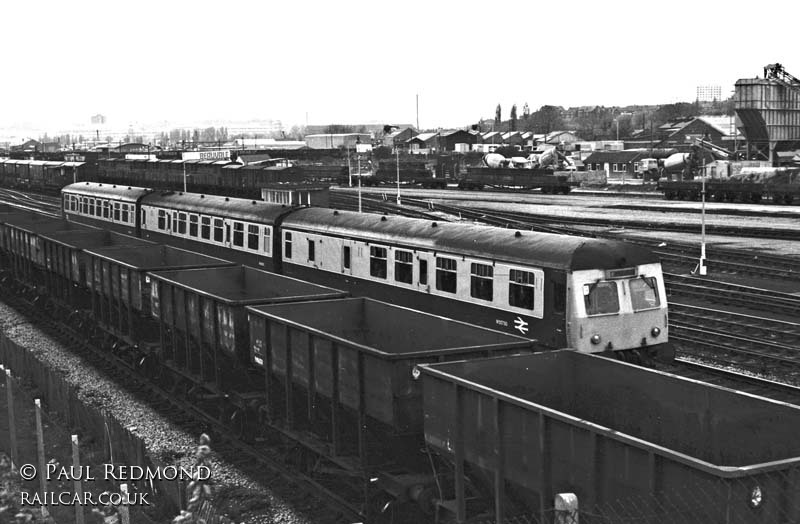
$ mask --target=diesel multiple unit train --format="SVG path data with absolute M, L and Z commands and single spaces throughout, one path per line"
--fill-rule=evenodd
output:
M 673 358 L 668 338 L 666 291 L 659 258 L 647 249 L 621 242 L 371 214 L 360 214 L 323 208 L 291 207 L 252 200 L 85 182 L 66 186 L 61 193 L 65 218 L 211 255 L 377 299 L 533 339 L 542 348 L 570 347 L 585 353 L 616 352 L 622 359 Z

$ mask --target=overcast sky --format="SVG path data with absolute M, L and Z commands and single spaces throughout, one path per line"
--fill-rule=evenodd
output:
M 515 102 L 520 114 L 526 101 L 533 111 L 545 104 L 561 106 L 655 104 L 694 100 L 697 85 L 720 85 L 725 98 L 738 78 L 762 76 L 764 65 L 780 61 L 794 76 L 800 76 L 800 42 L 791 26 L 800 19 L 800 2 L 671 1 L 663 2 L 599 0 L 563 2 L 495 1 L 269 1 L 140 0 L 135 2 L 45 0 L 41 2 L 3 2 L 0 44 L 6 63 L 0 84 L 0 127 L 22 121 L 53 126 L 87 123 L 92 114 L 103 113 L 115 126 L 138 122 L 232 119 L 281 119 L 287 128 L 293 124 L 371 121 L 405 123 L 416 122 L 415 97 L 419 94 L 419 123 L 422 128 L 463 126 L 494 115 L 496 104 L 501 103 L 504 119 Z

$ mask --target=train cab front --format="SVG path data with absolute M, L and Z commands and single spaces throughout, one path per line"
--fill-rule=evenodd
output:
M 654 263 L 618 269 L 576 271 L 571 274 L 570 297 L 572 316 L 569 334 L 571 346 L 579 351 L 589 353 L 612 353 L 619 358 L 636 362 L 645 362 L 654 358 L 667 362 L 673 360 L 674 352 L 668 338 L 668 318 L 666 292 L 660 263 Z

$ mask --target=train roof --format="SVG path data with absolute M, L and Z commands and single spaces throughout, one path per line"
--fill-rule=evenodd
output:
M 147 205 L 202 214 L 223 216 L 229 218 L 257 222 L 273 222 L 283 215 L 289 213 L 293 208 L 287 205 L 270 203 L 260 200 L 252 200 L 212 195 L 166 191 L 159 191 L 147 195 L 142 201 L 142 205 Z
M 491 227 L 469 224 L 451 223 L 376 214 L 344 212 L 321 208 L 306 208 L 294 212 L 284 220 L 283 226 L 323 234 L 354 238 L 390 245 L 398 245 L 438 252 L 466 255 L 524 265 L 569 270 L 602 269 L 612 269 L 659 262 L 659 257 L 646 248 L 625 242 Z
M 152 189 L 131 186 L 107 184 L 91 182 L 80 182 L 67 185 L 61 191 L 72 194 L 77 194 L 94 197 L 98 197 L 121 201 L 134 202 L 138 201 L 141 197 L 151 192 Z

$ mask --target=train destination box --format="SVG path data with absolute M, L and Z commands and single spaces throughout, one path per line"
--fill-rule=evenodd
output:
M 783 523 L 800 521 L 800 498 L 796 495 L 800 476 L 800 407 L 592 355 L 563 350 L 532 355 L 420 366 L 424 393 L 426 443 L 454 460 L 456 472 L 468 470 L 479 475 L 496 494 L 513 485 L 513 494 L 524 498 L 529 511 L 548 511 L 556 493 L 577 493 L 581 508 L 590 511 L 595 503 L 636 503 L 637 514 L 647 514 L 649 523 L 675 522 L 675 513 L 669 514 L 670 501 L 697 500 L 691 522 Z M 464 490 L 454 490 L 457 503 L 464 512 Z
M 351 298 L 324 302 L 249 307 L 251 362 L 258 366 L 269 367 L 274 375 L 284 382 L 288 368 L 291 379 L 297 386 L 327 399 L 333 398 L 335 390 L 341 406 L 358 411 L 360 395 L 364 398 L 363 412 L 373 420 L 384 424 L 389 431 L 398 434 L 414 432 L 421 435 L 422 425 L 421 392 L 412 375 L 413 367 L 418 364 L 532 351 L 532 341 L 527 339 L 367 298 Z

